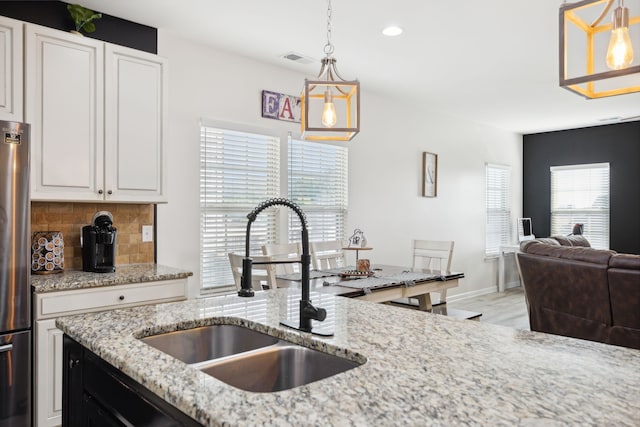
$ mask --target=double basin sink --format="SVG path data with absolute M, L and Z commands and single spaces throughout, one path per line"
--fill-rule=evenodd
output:
M 242 326 L 222 324 L 194 328 L 144 337 L 141 341 L 230 385 L 246 391 L 257 392 L 273 392 L 290 389 L 350 370 L 364 363 L 350 360 L 283 340 Z

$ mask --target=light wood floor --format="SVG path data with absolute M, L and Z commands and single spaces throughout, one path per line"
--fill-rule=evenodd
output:
M 447 302 L 448 307 L 454 309 L 473 311 L 483 313 L 479 320 L 482 322 L 506 326 L 522 330 L 529 330 L 529 323 L 524 294 L 522 287 L 508 289 L 504 292 L 499 292 L 488 294 L 473 298 L 456 301 Z

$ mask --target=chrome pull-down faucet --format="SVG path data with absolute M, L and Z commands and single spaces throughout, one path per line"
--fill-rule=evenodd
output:
M 309 281 L 310 263 L 311 259 L 309 251 L 309 243 L 306 216 L 299 206 L 287 199 L 283 198 L 274 198 L 262 202 L 247 215 L 248 220 L 246 233 L 245 252 L 245 257 L 243 263 L 241 282 L 241 288 L 237 294 L 242 297 L 250 297 L 254 296 L 251 277 L 253 261 L 250 255 L 250 232 L 251 226 L 259 213 L 268 208 L 276 205 L 285 206 L 293 210 L 298 216 L 300 220 L 302 229 L 302 253 L 300 261 L 301 265 L 301 281 L 302 293 L 300 303 L 300 309 L 299 324 L 296 325 L 294 321 L 282 320 L 280 324 L 299 330 L 325 336 L 330 336 L 334 333 L 318 328 L 312 328 L 310 320 L 324 321 L 326 317 L 326 310 L 312 305 L 310 298 L 310 285 Z M 273 261 L 271 262 L 264 262 L 264 264 L 276 264 L 280 262 Z

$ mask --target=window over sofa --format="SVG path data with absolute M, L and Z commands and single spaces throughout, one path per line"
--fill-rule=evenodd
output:
M 550 168 L 551 178 L 551 235 L 567 235 L 571 233 L 574 223 L 584 223 L 584 235 L 595 249 L 609 249 L 609 180 L 610 172 L 609 163 L 599 163 L 564 166 L 554 166 Z

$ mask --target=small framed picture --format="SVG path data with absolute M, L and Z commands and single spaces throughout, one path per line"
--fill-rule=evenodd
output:
M 423 197 L 437 197 L 437 155 L 433 153 L 423 152 Z

